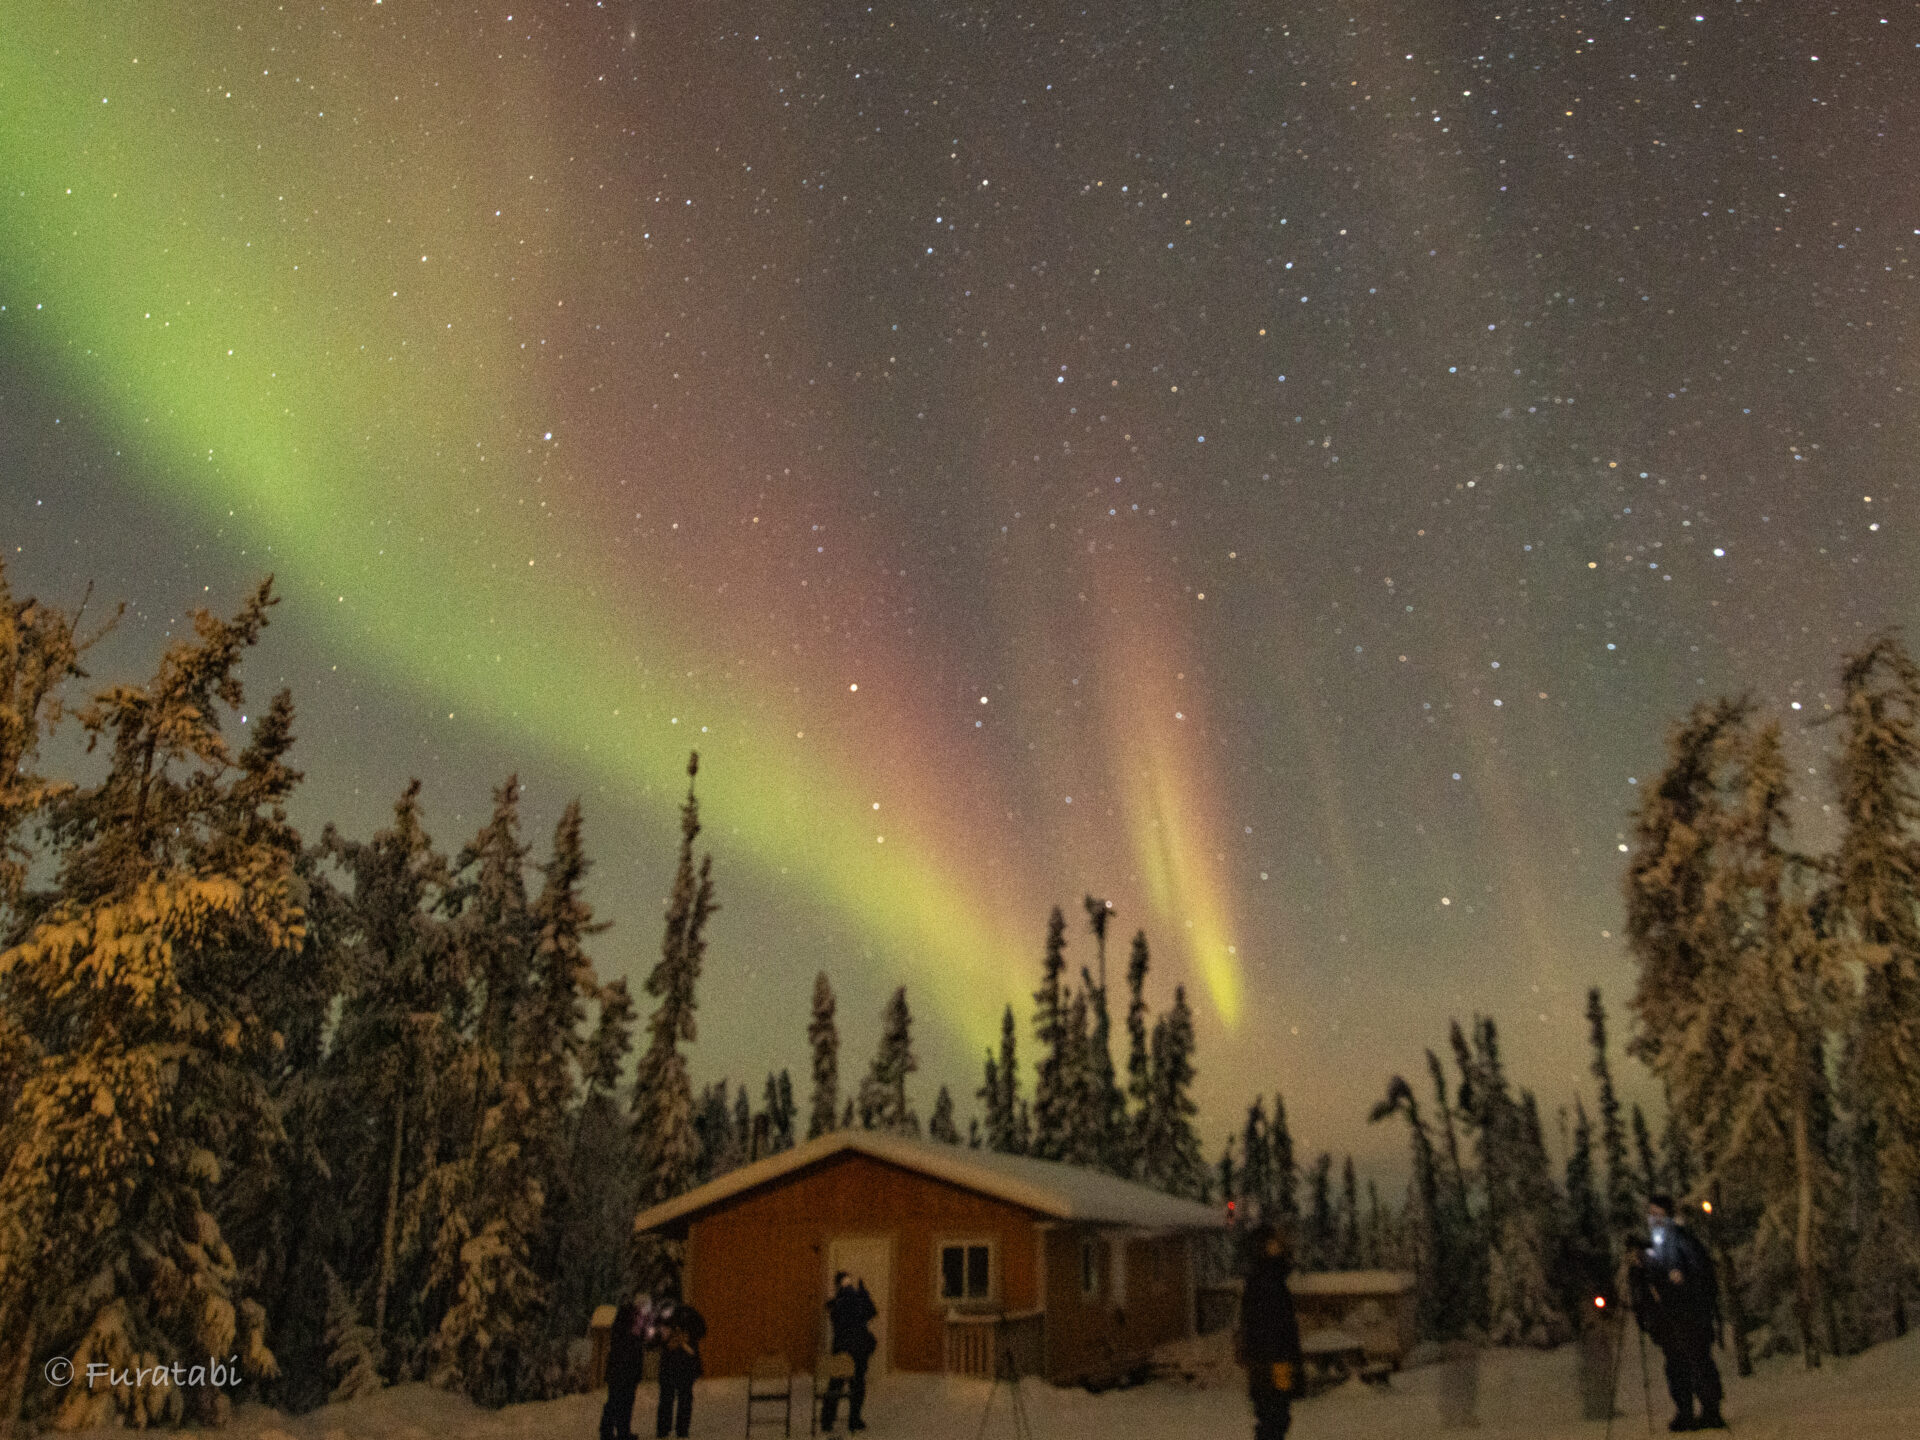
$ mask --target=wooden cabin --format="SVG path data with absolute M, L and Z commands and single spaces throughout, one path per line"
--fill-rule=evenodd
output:
M 1364 1352 L 1366 1361 L 1398 1366 L 1416 1342 L 1416 1276 L 1411 1272 L 1376 1270 L 1295 1273 L 1289 1281 L 1304 1343 L 1311 1348 L 1315 1337 L 1349 1336 L 1352 1348 Z
M 879 1309 L 873 1369 L 989 1375 L 1009 1355 L 1021 1372 L 1064 1383 L 1113 1379 L 1145 1363 L 1156 1346 L 1194 1333 L 1196 1238 L 1225 1227 L 1215 1210 L 1131 1182 L 1063 1164 L 865 1131 L 838 1131 L 743 1167 L 635 1217 L 635 1231 L 684 1241 L 683 1294 L 707 1317 L 706 1374 L 744 1375 L 759 1354 L 784 1354 L 793 1369 L 807 1369 L 828 1343 L 824 1307 L 835 1271 L 862 1276 Z

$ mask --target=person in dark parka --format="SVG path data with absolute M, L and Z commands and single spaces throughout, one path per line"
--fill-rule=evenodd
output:
M 696 1308 L 678 1296 L 677 1287 L 670 1287 L 655 1312 L 654 1333 L 661 1352 L 656 1438 L 664 1440 L 671 1434 L 684 1440 L 690 1433 L 694 1383 L 703 1370 L 699 1347 L 707 1331 L 707 1323 Z
M 1718 1325 L 1717 1279 L 1707 1247 L 1676 1220 L 1672 1197 L 1656 1193 L 1648 1200 L 1649 1245 L 1629 1255 L 1636 1306 L 1641 1326 L 1663 1353 L 1668 1389 L 1677 1411 L 1668 1429 L 1678 1431 L 1727 1428 L 1721 1414 L 1723 1387 L 1711 1350 Z
M 634 1440 L 631 1425 L 636 1393 L 643 1374 L 645 1334 L 650 1309 L 645 1296 L 627 1299 L 618 1307 L 611 1327 L 606 1365 L 607 1399 L 601 1415 L 599 1431 L 600 1440 Z
M 864 1282 L 843 1271 L 836 1273 L 833 1296 L 825 1305 L 831 1328 L 831 1353 L 852 1356 L 854 1369 L 848 1394 L 848 1429 L 854 1433 L 866 1429 L 863 1412 L 869 1362 L 878 1345 L 870 1326 L 879 1313 Z M 844 1381 L 832 1380 L 822 1403 L 821 1424 L 823 1431 L 831 1431 L 836 1421 Z
M 1293 1262 L 1284 1235 L 1271 1224 L 1262 1223 L 1250 1234 L 1252 1257 L 1243 1292 L 1237 1350 L 1248 1371 L 1249 1392 L 1255 1414 L 1254 1440 L 1282 1440 L 1290 1428 L 1290 1400 L 1302 1392 L 1303 1359 L 1297 1318 L 1287 1280 Z

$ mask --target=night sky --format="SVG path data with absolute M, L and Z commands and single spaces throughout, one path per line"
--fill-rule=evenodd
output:
M 823 966 L 841 993 L 846 1077 L 865 1067 L 886 991 L 905 982 L 916 1012 L 923 1117 L 941 1079 L 969 1098 L 1003 1002 L 1026 1014 L 1050 903 L 1070 907 L 1073 962 L 1093 962 L 1081 895 L 1111 897 L 1120 939 L 1147 928 L 1158 1004 L 1182 981 L 1197 1006 L 1208 1156 L 1254 1090 L 1285 1089 L 1298 1142 L 1390 1164 L 1405 1137 L 1363 1119 L 1385 1082 L 1477 1009 L 1501 1019 L 1511 1071 L 1554 1111 L 1584 1077 L 1584 990 L 1605 985 L 1622 1034 L 1632 969 L 1618 937 L 1627 819 L 1673 720 L 1697 699 L 1746 688 L 1783 716 L 1818 820 L 1820 716 L 1842 649 L 1916 611 L 1920 16 L 1910 4 L 1702 3 L 1019 4 L 425 3 L 11 3 L 0 37 L 0 531 L 16 593 L 130 607 L 93 666 L 100 679 L 143 675 L 192 605 L 230 610 L 267 570 L 286 598 L 247 672 L 255 704 L 284 682 L 300 706 L 301 826 L 368 834 L 418 774 L 437 841 L 457 850 L 517 769 L 539 849 L 566 798 L 585 798 L 602 971 L 642 979 L 656 954 L 687 752 L 694 745 L 721 903 L 703 986 L 696 1080 L 804 1066 L 806 995 Z

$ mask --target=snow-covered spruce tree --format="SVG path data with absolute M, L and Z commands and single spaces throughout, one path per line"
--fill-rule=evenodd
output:
M 1606 1023 L 1606 1013 L 1599 988 L 1589 989 L 1586 1013 L 1593 1056 L 1590 1069 L 1598 1085 L 1599 1137 L 1603 1169 L 1605 1206 L 1610 1237 L 1617 1252 L 1638 1225 L 1642 1207 L 1633 1192 L 1633 1181 L 1628 1159 L 1627 1139 L 1620 1104 L 1612 1082 Z
M 1494 1343 L 1549 1345 L 1566 1338 L 1572 1329 L 1551 1283 L 1552 1243 L 1557 1231 L 1556 1192 L 1546 1171 L 1544 1150 L 1529 1138 L 1526 1105 L 1514 1101 L 1500 1055 L 1496 1023 L 1489 1017 L 1476 1017 L 1471 1048 L 1455 1025 L 1451 1037 L 1463 1074 L 1460 1115 L 1473 1136 L 1485 1206 L 1476 1226 L 1485 1258 L 1486 1328 Z
M 1416 1295 L 1417 1327 L 1423 1339 L 1443 1340 L 1461 1336 L 1469 1321 L 1468 1309 L 1470 1277 L 1460 1237 L 1444 1212 L 1438 1159 L 1413 1091 L 1403 1077 L 1391 1077 L 1385 1098 L 1374 1106 L 1369 1117 L 1373 1124 L 1397 1114 L 1407 1117 L 1413 1161 L 1408 1203 L 1411 1257 L 1419 1280 Z
M 736 1126 L 734 1110 L 730 1102 L 730 1083 L 724 1078 L 703 1088 L 693 1108 L 693 1130 L 698 1149 L 693 1182 L 702 1183 L 730 1172 L 744 1162 L 745 1149 Z
M 1291 1226 L 1298 1222 L 1300 1211 L 1298 1200 L 1298 1170 L 1295 1160 L 1294 1149 L 1283 1096 L 1276 1090 L 1272 1118 L 1269 1127 L 1269 1154 L 1275 1221 Z
M 1150 966 L 1150 953 L 1144 930 L 1139 930 L 1131 942 L 1128 971 L 1129 1005 L 1126 1020 L 1129 1042 L 1126 1095 L 1129 1115 L 1128 1128 L 1127 1173 L 1136 1179 L 1146 1175 L 1146 1134 L 1151 1108 L 1153 1085 L 1144 985 Z
M 266 624 L 272 590 L 263 583 L 231 621 L 197 613 L 192 637 L 172 645 L 147 684 L 110 686 L 80 713 L 81 727 L 110 753 L 104 779 L 61 798 L 50 829 L 58 861 L 55 883 L 0 958 L 0 999 L 9 1018 L 17 1103 L 0 1124 L 0 1286 L 5 1286 L 5 1344 L 26 1359 L 63 1354 L 80 1370 L 96 1360 L 123 1367 L 237 1352 L 255 1381 L 274 1373 L 261 1307 L 248 1293 L 216 1218 L 226 1167 L 236 1149 L 278 1145 L 281 1120 L 261 1079 L 260 1054 L 276 1042 L 254 997 L 297 958 L 305 930 L 293 865 L 300 846 L 282 810 L 299 776 L 287 764 L 293 709 L 285 693 L 248 721 L 249 744 L 236 756 L 220 733 L 224 715 L 238 719 L 244 698 L 237 666 Z M 131 1423 L 224 1415 L 226 1395 L 206 1383 L 186 1388 L 31 1389 L 26 1409 L 71 1429 L 118 1414 Z M 25 1367 L 10 1355 L 8 1376 Z
M 790 1072 L 785 1067 L 779 1073 L 772 1116 L 773 1143 L 776 1152 L 794 1148 L 797 1110 Z
M 1001 1101 L 1002 1093 L 998 1067 L 993 1051 L 989 1048 L 984 1055 L 982 1086 L 976 1092 L 976 1099 L 980 1101 L 984 1115 L 984 1126 L 981 1133 L 982 1142 L 987 1149 L 1002 1150 L 1010 1147 L 995 1142 L 1009 1137 L 1011 1130 L 1011 1117 L 1003 1110 Z
M 582 1334 L 595 1307 L 622 1292 L 628 1268 L 628 1237 L 637 1176 L 618 1097 L 623 1061 L 631 1049 L 635 1010 L 624 977 L 607 984 L 598 991 L 598 1015 L 582 1057 L 583 1094 L 573 1122 L 568 1192 L 573 1199 L 561 1216 L 559 1260 L 553 1283 L 552 1334 Z
M 448 1077 L 454 1068 L 467 994 L 459 951 L 440 908 L 449 880 L 448 866 L 421 826 L 417 780 L 396 801 L 392 826 L 365 842 L 347 841 L 328 828 L 321 848 L 349 883 L 339 923 L 346 959 L 339 1021 L 322 1065 L 328 1116 L 324 1140 L 338 1235 L 333 1263 L 351 1293 L 369 1299 L 376 1356 L 387 1379 L 410 1377 L 429 1325 L 414 1302 L 424 1285 L 424 1260 L 402 1217 L 421 1213 L 417 1200 L 425 1177 L 448 1149 L 444 1117 L 461 1109 Z M 401 1311 L 401 1324 L 391 1325 L 390 1310 Z
M 425 1290 L 432 1330 L 425 1356 L 429 1379 L 486 1405 L 519 1398 L 539 1344 L 538 1328 L 549 1296 L 534 1266 L 553 1171 L 551 1129 L 558 1117 L 543 1116 L 533 1086 L 553 1037 L 531 1033 L 534 1022 L 555 999 L 535 992 L 544 984 L 536 959 L 536 924 L 524 887 L 527 848 L 519 837 L 518 779 L 511 777 L 497 790 L 488 822 L 459 856 L 445 907 L 454 916 L 452 933 L 471 992 L 468 1008 L 474 1018 L 445 1073 L 458 1102 L 447 1118 L 459 1141 L 422 1184 L 418 1225 L 431 1231 L 431 1264 Z M 578 1022 L 577 975 L 569 968 L 564 985 L 568 1019 Z M 568 1088 L 578 1034 L 570 1029 L 562 1062 Z M 574 809 L 573 863 L 582 867 Z
M 839 1102 L 838 1085 L 838 1056 L 839 1044 L 836 1021 L 836 1000 L 826 972 L 817 972 L 813 988 L 810 1019 L 807 1032 L 812 1056 L 812 1087 L 807 1138 L 814 1139 L 834 1129 Z
M 1147 1181 L 1171 1194 L 1192 1198 L 1199 1196 L 1208 1172 L 1193 1123 L 1198 1111 L 1190 1091 L 1195 1077 L 1195 1043 L 1191 1012 L 1182 986 L 1176 988 L 1173 1006 L 1156 1021 L 1152 1035 L 1150 1060 L 1153 1085 L 1148 1110 L 1145 1168 Z
M 26 881 L 31 854 L 19 841 L 22 830 L 41 815 L 50 800 L 67 788 L 49 782 L 33 769 L 41 743 L 62 717 L 61 692 L 67 681 L 85 676 L 79 659 L 95 638 L 77 635 L 77 619 L 29 598 L 14 597 L 0 559 L 0 923 L 12 930 L 12 909 Z M 0 1090 L 0 1101 L 11 1098 L 5 1090 Z
M 1100 1167 L 1106 1154 L 1106 1110 L 1095 1049 L 1090 1002 L 1093 987 L 1085 969 L 1082 976 L 1089 979 L 1088 985 L 1072 995 L 1066 1029 L 1067 1058 L 1068 1124 L 1061 1158 L 1070 1163 L 1091 1168 Z
M 1671 957 L 1651 950 L 1642 955 L 1642 989 L 1635 998 L 1648 1058 L 1701 1143 L 1704 1180 L 1737 1192 L 1750 1227 L 1742 1269 L 1763 1286 L 1771 1274 L 1791 1278 L 1792 1307 L 1808 1365 L 1817 1364 L 1823 1341 L 1820 1278 L 1832 1259 L 1829 1215 L 1839 1189 L 1825 1146 L 1826 1076 L 1825 1036 L 1838 1014 L 1843 949 L 1824 935 L 1813 910 L 1820 903 L 1817 874 L 1788 848 L 1790 792 L 1776 724 L 1753 729 L 1742 706 L 1714 730 L 1702 777 L 1717 803 L 1701 807 L 1692 827 L 1703 874 L 1695 909 L 1688 911 L 1665 897 L 1693 964 L 1683 976 L 1655 968 Z M 1643 804 L 1636 830 L 1651 837 L 1670 823 L 1665 779 Z M 1630 899 L 1660 882 L 1636 861 Z M 1676 769 L 1694 757 L 1676 755 Z
M 553 1279 L 561 1270 L 570 1213 L 581 1199 L 572 1186 L 570 1130 L 578 1102 L 586 1004 L 600 989 L 583 943 L 601 929 L 580 890 L 589 866 L 582 845 L 580 807 L 574 801 L 558 821 L 541 893 L 524 920 L 530 943 L 504 1034 L 503 1076 L 480 1124 L 468 1214 L 450 1228 L 462 1238 L 455 1256 L 453 1299 L 429 1348 L 431 1370 L 439 1382 L 487 1405 L 552 1394 L 564 1376 L 564 1344 L 586 1315 L 556 1315 Z M 493 912 L 509 935 L 490 937 L 482 954 L 505 949 L 518 920 L 511 883 L 487 875 L 489 861 L 483 857 L 478 915 Z M 500 863 L 519 850 L 509 826 L 499 851 Z M 509 896 L 505 905 L 484 898 L 495 887 Z M 484 962 L 476 958 L 468 974 L 485 976 Z
M 7 583 L 4 560 L 0 557 L 0 935 L 11 935 L 19 922 L 17 911 L 33 854 L 19 839 L 24 829 L 40 820 L 59 789 L 34 769 L 40 745 L 61 719 L 61 689 L 67 680 L 80 677 L 80 644 L 72 619 L 30 598 L 16 599 Z M 24 1271 L 0 1267 L 0 1432 L 20 1413 L 34 1340 Z M 0 1116 L 17 1115 L 38 1047 L 0 988 Z M 0 1120 L 0 1167 L 8 1163 L 19 1134 L 17 1127 Z M 11 1244 L 0 1238 L 0 1255 L 25 1254 L 29 1237 L 20 1236 Z
M 1026 1153 L 1022 1117 L 1023 1102 L 1019 1094 L 1017 1044 L 1017 1028 L 1012 1008 L 1009 1004 L 1003 1011 L 1000 1051 L 997 1062 L 991 1053 L 987 1056 L 985 1082 L 979 1095 L 985 1112 L 985 1143 L 987 1148 L 1005 1153 Z
M 904 986 L 897 988 L 883 1009 L 881 1038 L 871 1067 L 861 1086 L 858 1103 L 863 1127 L 911 1137 L 920 1135 L 920 1122 L 906 1095 L 907 1076 L 919 1068 L 911 1044 L 911 1017 Z
M 1338 1230 L 1331 1190 L 1332 1156 L 1323 1151 L 1307 1174 L 1308 1206 L 1304 1233 L 1300 1247 L 1300 1265 L 1303 1270 L 1326 1271 L 1337 1267 Z
M 940 1088 L 928 1127 L 928 1138 L 943 1143 L 957 1145 L 960 1139 L 955 1120 L 953 1099 L 947 1086 L 943 1084 Z
M 695 865 L 693 847 L 700 830 L 698 803 L 693 787 L 698 765 L 697 752 L 688 761 L 689 791 L 681 812 L 681 845 L 674 883 L 668 905 L 661 957 L 649 974 L 645 990 L 660 1001 L 649 1020 L 649 1043 L 639 1062 L 634 1092 L 631 1130 L 640 1176 L 638 1204 L 640 1211 L 684 1193 L 694 1183 L 700 1154 L 693 1126 L 691 1082 L 679 1046 L 697 1039 L 695 990 L 706 948 L 705 927 L 715 909 L 710 854 Z M 634 1249 L 634 1279 L 650 1289 L 679 1272 L 679 1243 L 641 1236 Z
M 1058 1160 L 1065 1156 L 1073 1106 L 1068 997 L 1064 983 L 1065 920 L 1057 905 L 1049 915 L 1040 987 L 1034 992 L 1033 1034 L 1040 1048 L 1035 1064 L 1032 1153 L 1040 1158 Z
M 743 1082 L 735 1091 L 732 1115 L 732 1141 L 738 1164 L 744 1164 L 753 1157 L 754 1135 L 752 1112 L 746 1086 Z
M 1641 1105 L 1635 1101 L 1631 1107 L 1631 1129 L 1636 1164 L 1635 1179 L 1643 1195 L 1659 1192 L 1663 1189 L 1659 1164 L 1655 1154 L 1650 1128 Z
M 1905 1330 L 1907 1302 L 1920 1286 L 1920 671 L 1895 635 L 1885 633 L 1845 661 L 1842 668 L 1841 751 L 1833 771 L 1842 831 L 1834 866 L 1836 921 L 1864 975 L 1846 1046 L 1840 1087 L 1856 1136 L 1854 1166 L 1861 1213 L 1860 1273 L 1868 1280 L 1863 1300 L 1875 1329 Z
M 1344 1156 L 1338 1228 L 1338 1249 L 1335 1268 L 1349 1270 L 1360 1268 L 1362 1248 L 1357 1179 L 1351 1154 Z
M 324 1392 L 326 1403 L 343 1403 L 378 1390 L 382 1384 L 376 1357 L 377 1346 L 373 1330 L 360 1320 L 360 1309 L 331 1267 L 324 1270 L 326 1301 L 324 1339 L 325 1351 Z
M 1119 1084 L 1112 1056 L 1112 1022 L 1105 954 L 1107 931 L 1116 912 L 1111 902 L 1088 895 L 1084 900 L 1096 944 L 1096 975 L 1089 977 L 1082 969 L 1092 1018 L 1090 1046 L 1100 1139 L 1100 1166 L 1122 1178 L 1130 1174 L 1128 1151 L 1129 1131 L 1126 1098 Z
M 1591 1123 L 1582 1100 L 1576 1096 L 1564 1172 L 1569 1221 L 1563 1252 L 1561 1294 L 1570 1310 L 1590 1305 L 1596 1296 L 1612 1301 L 1615 1297 L 1612 1242 L 1608 1230 L 1605 1207 L 1595 1175 Z
M 795 1114 L 790 1074 L 784 1069 L 777 1074 L 769 1071 L 763 1095 L 763 1113 L 756 1120 L 756 1135 L 764 1120 L 765 1139 L 754 1158 L 760 1158 L 792 1147 Z
M 1241 1210 L 1246 1216 L 1270 1221 L 1276 1219 L 1271 1141 L 1262 1098 L 1256 1097 L 1249 1107 L 1241 1137 L 1241 1169 L 1240 1190 L 1245 1202 Z

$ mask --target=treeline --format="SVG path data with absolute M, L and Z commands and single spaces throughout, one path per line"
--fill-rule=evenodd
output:
M 267 582 L 228 620 L 202 612 L 145 683 L 107 686 L 71 713 L 105 772 L 87 783 L 43 778 L 34 765 L 93 639 L 72 617 L 11 595 L 0 573 L 0 1418 L 38 1424 L 216 1422 L 229 1411 L 233 1385 L 53 1387 L 29 1382 L 51 1356 L 127 1370 L 229 1360 L 251 1398 L 297 1410 L 422 1378 L 490 1404 L 554 1395 L 572 1383 L 567 1354 L 597 1304 L 678 1266 L 673 1243 L 631 1238 L 634 1214 L 732 1168 L 843 1125 L 920 1135 L 907 1078 L 918 1070 L 905 988 L 888 1000 L 873 1061 L 842 1093 L 835 995 L 822 973 L 810 1014 L 811 1088 L 803 1117 L 789 1072 L 769 1072 L 757 1093 L 722 1079 L 695 1092 L 687 1066 L 715 891 L 691 778 L 660 955 L 639 997 L 596 971 L 580 808 L 569 805 L 540 853 L 523 835 L 517 782 L 500 785 L 485 824 L 451 854 L 426 833 L 417 782 L 398 796 L 389 825 L 364 841 L 327 829 L 310 844 L 289 823 L 295 710 L 287 693 L 249 707 L 239 670 L 276 603 Z M 926 1125 L 927 1138 L 1090 1165 L 1200 1199 L 1214 1190 L 1195 1132 L 1193 1020 L 1182 989 L 1159 1015 L 1147 1007 L 1148 941 L 1136 935 L 1129 960 L 1125 1075 L 1115 1070 L 1103 954 L 1111 906 L 1088 899 L 1099 964 L 1068 979 L 1064 917 L 1051 915 L 1031 1018 L 1037 1061 L 1023 1068 L 1011 1004 L 964 1130 L 945 1085 Z
M 1580 1094 L 1557 1116 L 1562 1163 L 1556 1174 L 1536 1095 L 1508 1079 L 1495 1020 L 1477 1016 L 1469 1029 L 1450 1026 L 1451 1073 L 1435 1051 L 1426 1051 L 1427 1109 L 1414 1085 L 1396 1075 L 1371 1116 L 1376 1122 L 1399 1116 L 1408 1124 L 1413 1165 L 1399 1251 L 1418 1274 L 1418 1324 L 1424 1337 L 1436 1340 L 1476 1338 L 1496 1344 L 1550 1346 L 1569 1339 L 1598 1300 L 1614 1300 L 1618 1260 L 1633 1233 L 1642 1228 L 1646 1195 L 1691 1189 L 1696 1174 L 1682 1135 L 1670 1126 L 1658 1148 L 1639 1104 L 1624 1112 L 1614 1085 L 1605 1007 L 1598 989 L 1589 992 L 1586 1012 L 1596 1092 L 1593 1114 Z

